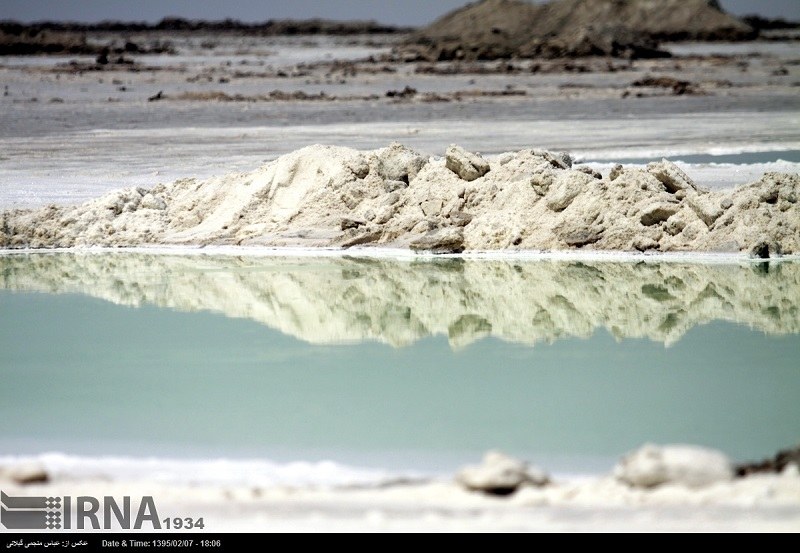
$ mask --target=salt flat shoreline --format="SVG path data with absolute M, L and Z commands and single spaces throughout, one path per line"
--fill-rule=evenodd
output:
M 434 254 L 401 248 L 360 247 L 350 248 L 318 247 L 205 246 L 182 246 L 158 245 L 131 247 L 88 247 L 17 249 L 0 249 L 0 256 L 50 255 L 57 254 L 107 255 L 144 254 L 169 256 L 212 257 L 240 256 L 257 258 L 270 257 L 301 258 L 339 258 L 344 257 L 423 261 L 446 259 L 505 261 L 585 261 L 619 263 L 670 263 L 735 264 L 788 263 L 800 261 L 800 253 L 762 259 L 753 257 L 743 252 L 637 252 L 602 250 L 543 251 L 529 250 L 483 250 L 458 253 Z
M 497 497 L 464 490 L 452 482 L 442 481 L 391 485 L 383 487 L 317 488 L 173 485 L 149 481 L 66 480 L 24 486 L 3 484 L 3 490 L 10 495 L 80 496 L 153 496 L 160 517 L 204 517 L 205 532 L 334 531 L 430 531 L 434 532 L 535 531 L 649 532 L 654 531 L 725 531 L 796 532 L 800 530 L 800 476 L 786 474 L 754 475 L 695 491 L 676 485 L 665 485 L 652 490 L 634 490 L 607 477 L 583 478 L 559 482 L 543 488 L 524 488 L 507 497 Z

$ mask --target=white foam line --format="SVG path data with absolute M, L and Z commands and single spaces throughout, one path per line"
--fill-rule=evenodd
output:
M 596 150 L 576 148 L 569 151 L 579 164 L 586 160 L 608 162 L 620 159 L 631 159 L 680 158 L 680 156 L 694 156 L 698 155 L 719 156 L 727 156 L 800 150 L 800 142 L 789 141 L 772 143 L 703 147 L 699 146 L 689 147 L 668 147 L 660 148 L 656 147 L 640 148 L 631 147 L 627 148 L 601 149 Z
M 347 249 L 314 247 L 207 246 L 179 246 L 159 245 L 122 248 L 93 247 L 25 249 L 0 249 L 0 256 L 70 253 L 92 255 L 119 254 L 136 254 L 202 256 L 292 257 L 299 258 L 335 258 L 340 257 L 379 258 L 403 260 L 425 260 L 448 259 L 513 261 L 580 261 L 623 262 L 662 262 L 716 264 L 753 264 L 766 262 L 791 262 L 800 261 L 800 253 L 765 259 L 751 257 L 744 253 L 714 252 L 638 252 L 599 250 L 578 251 L 490 250 L 476 250 L 455 254 L 418 253 L 411 250 L 399 248 L 351 248 Z

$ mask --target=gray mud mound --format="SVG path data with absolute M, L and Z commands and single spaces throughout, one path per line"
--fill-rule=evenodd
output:
M 398 144 L 372 151 L 314 145 L 286 154 L 252 172 L 231 174 L 204 180 L 183 179 L 149 188 L 125 188 L 77 206 L 54 206 L 33 210 L 16 209 L 0 213 L 0 248 L 22 249 L 100 246 L 123 247 L 150 245 L 226 245 L 344 247 L 380 245 L 433 253 L 453 253 L 472 250 L 546 250 L 683 251 L 742 253 L 761 258 L 800 253 L 800 174 L 766 173 L 757 181 L 731 189 L 709 191 L 699 186 L 676 165 L 666 160 L 640 168 L 615 167 L 605 177 L 574 168 L 569 155 L 538 150 L 510 152 L 488 159 L 452 145 L 444 158 L 428 157 Z
M 17 28 L 6 29 L 0 28 L 0 55 L 64 54 L 86 55 L 100 54 L 101 48 L 91 44 L 87 43 L 85 36 L 75 33 L 52 31 L 31 32 L 21 27 Z
M 738 40 L 755 37 L 755 32 L 748 25 L 724 12 L 715 0 L 663 0 L 656 2 L 645 0 L 558 0 L 541 6 L 520 0 L 484 0 L 453 11 L 415 33 L 401 52 L 407 59 L 448 60 L 456 59 L 481 60 L 516 57 L 572 57 L 594 55 L 634 58 L 660 57 L 668 55 L 657 48 L 657 40 Z
M 469 4 L 446 15 L 414 34 L 403 51 L 405 55 L 417 54 L 432 61 L 440 60 L 463 59 L 471 60 L 507 58 L 515 56 L 531 37 L 530 31 L 534 26 L 538 8 L 526 2 L 518 0 L 485 0 L 474 4 Z

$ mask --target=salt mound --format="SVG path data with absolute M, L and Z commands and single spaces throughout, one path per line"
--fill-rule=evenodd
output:
M 656 49 L 656 40 L 734 40 L 753 37 L 754 32 L 749 26 L 724 12 L 715 0 L 662 0 L 655 2 L 644 0 L 557 0 L 540 6 L 519 0 L 484 0 L 455 10 L 414 34 L 409 41 L 410 51 L 430 60 L 464 59 L 492 59 L 512 57 L 547 57 L 601 55 L 621 57 L 649 57 L 665 55 Z
M 768 172 L 755 182 L 732 190 L 710 191 L 701 188 L 667 159 L 642 169 L 616 167 L 604 178 L 584 168 L 574 168 L 568 155 L 535 150 L 512 152 L 487 160 L 456 147 L 449 148 L 446 158 L 428 158 L 397 143 L 386 148 L 363 152 L 343 147 L 313 145 L 283 156 L 254 171 L 204 180 L 184 179 L 149 189 L 133 188 L 113 192 L 82 205 L 6 211 L 0 214 L 0 247 L 16 249 L 86 246 L 195 245 L 342 246 L 374 244 L 442 253 L 469 250 L 565 250 L 569 249 L 746 252 L 759 257 L 800 252 L 800 175 Z
M 647 444 L 623 457 L 614 469 L 614 477 L 634 487 L 649 488 L 665 484 L 677 484 L 692 488 L 699 488 L 730 480 L 734 477 L 730 460 L 721 452 L 703 447 L 687 445 L 670 445 L 660 446 L 652 444 Z
M 470 491 L 478 491 L 494 495 L 509 495 L 522 486 L 543 486 L 550 483 L 550 478 L 542 469 L 530 466 L 525 462 L 498 451 L 490 451 L 485 454 L 482 464 L 463 467 L 456 475 L 455 479 L 458 484 Z

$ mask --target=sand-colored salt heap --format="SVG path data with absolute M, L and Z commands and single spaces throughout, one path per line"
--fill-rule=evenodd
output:
M 527 149 L 486 159 L 452 145 L 444 158 L 429 158 L 399 144 L 373 151 L 315 145 L 284 155 L 254 171 L 201 180 L 189 178 L 153 187 L 123 189 L 78 206 L 54 206 L 33 210 L 11 210 L 0 213 L 0 247 L 14 249 L 89 246 L 123 247 L 149 245 L 238 245 L 343 247 L 379 245 L 442 253 L 470 250 L 575 250 L 741 252 L 760 257 L 800 253 L 800 175 L 768 172 L 755 182 L 732 189 L 711 191 L 699 187 L 677 166 L 666 160 L 648 165 L 645 169 L 616 167 L 605 177 L 585 167 L 573 167 L 569 155 Z

